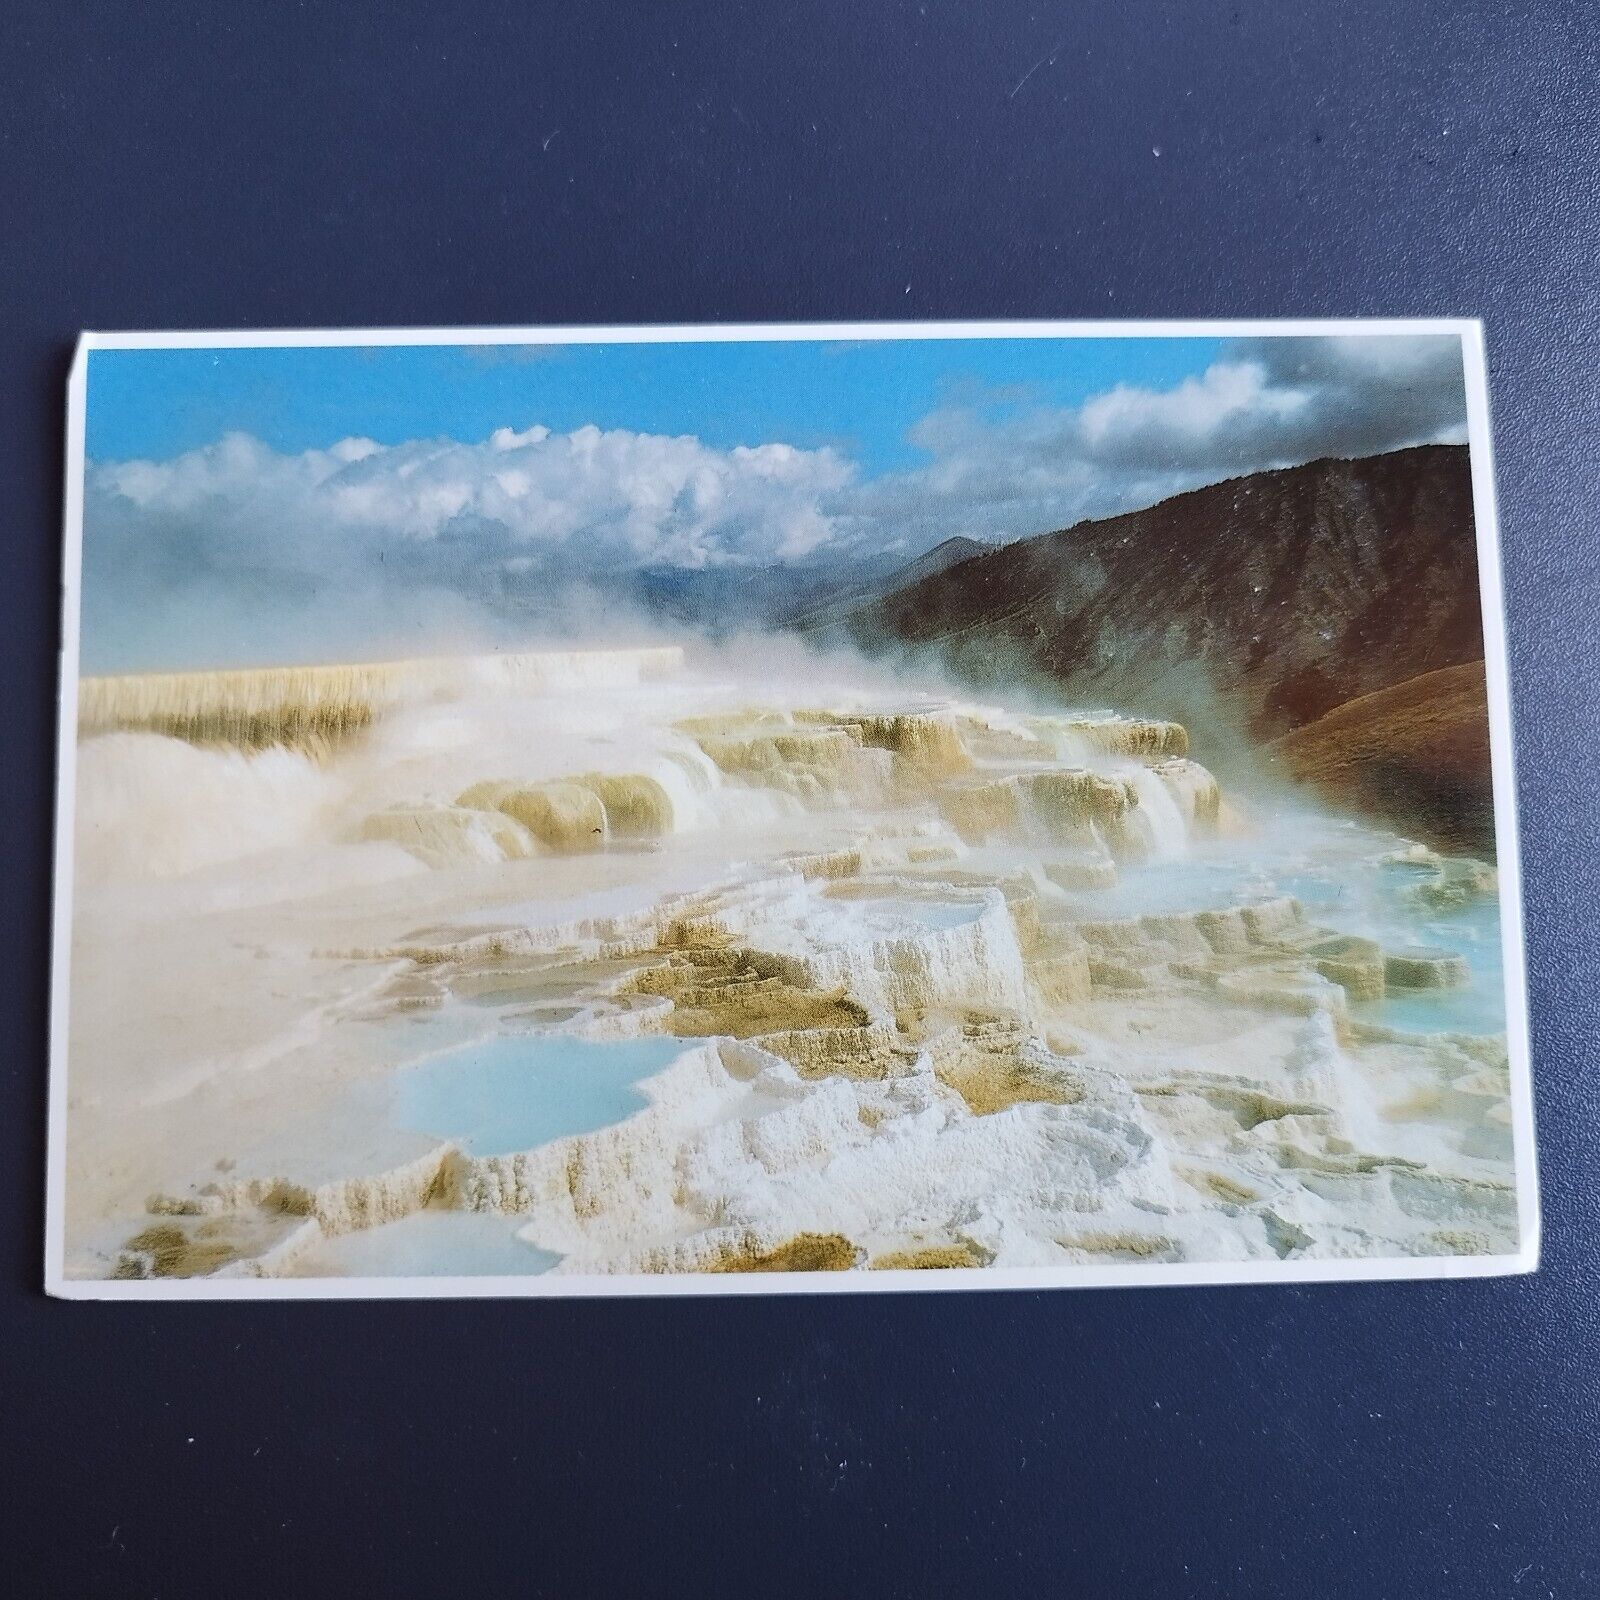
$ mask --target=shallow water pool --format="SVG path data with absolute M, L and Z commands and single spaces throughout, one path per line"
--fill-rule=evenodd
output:
M 1457 989 L 1409 992 L 1392 990 L 1383 1001 L 1352 1008 L 1353 1015 L 1410 1031 L 1486 1034 L 1503 1032 L 1507 1028 L 1500 910 L 1497 899 L 1482 899 L 1454 909 L 1411 908 L 1397 891 L 1389 919 L 1377 919 L 1376 933 L 1397 945 L 1408 934 L 1415 943 L 1454 952 L 1467 960 L 1470 984 Z M 1410 879 L 1402 872 L 1389 868 L 1389 883 L 1404 887 Z
M 522 1276 L 545 1272 L 561 1258 L 524 1242 L 515 1235 L 526 1218 L 446 1210 L 423 1210 L 386 1224 L 320 1241 L 294 1264 L 294 1277 Z
M 1434 908 L 1419 900 L 1414 891 L 1434 874 L 1429 866 L 1383 859 L 1403 841 L 1346 823 L 1302 821 L 1265 831 L 1247 841 L 1222 841 L 1194 846 L 1187 856 L 1126 869 L 1115 889 L 1068 895 L 1086 913 L 1102 918 L 1201 910 L 1292 894 L 1300 902 L 1309 920 L 1338 932 L 1373 938 L 1389 951 L 1419 945 L 1453 952 L 1467 959 L 1471 982 L 1456 989 L 1391 993 L 1382 1000 L 1353 1006 L 1351 1015 L 1380 1025 L 1418 1032 L 1500 1033 L 1506 1028 L 1499 900 L 1481 897 L 1458 907 Z
M 562 1034 L 504 1034 L 447 1051 L 396 1074 L 394 1116 L 398 1126 L 442 1139 L 455 1139 L 476 1156 L 513 1153 L 619 1122 L 648 1103 L 636 1085 L 694 1047 L 696 1041 L 664 1036 L 598 1042 Z

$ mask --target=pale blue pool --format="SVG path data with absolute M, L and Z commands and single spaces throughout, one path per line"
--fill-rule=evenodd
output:
M 516 1236 L 527 1219 L 459 1211 L 427 1209 L 378 1226 L 320 1241 L 292 1267 L 292 1276 L 307 1277 L 520 1276 L 544 1273 L 561 1257 L 528 1244 Z
M 663 1036 L 599 1042 L 558 1034 L 505 1034 L 450 1050 L 396 1074 L 394 1118 L 401 1127 L 443 1139 L 457 1139 L 471 1154 L 483 1156 L 513 1153 L 619 1122 L 648 1103 L 636 1086 L 695 1045 L 696 1041 Z

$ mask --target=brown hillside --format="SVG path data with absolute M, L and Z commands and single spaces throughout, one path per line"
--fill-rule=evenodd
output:
M 1353 699 L 1431 670 L 1483 657 L 1470 474 L 1465 446 L 1432 445 L 1356 460 L 1327 459 L 1214 484 L 1134 512 L 1007 545 L 927 576 L 855 612 L 838 625 L 867 649 L 931 646 L 958 675 L 983 683 L 1041 680 L 1073 697 L 1174 716 L 1215 739 L 1224 720 L 1255 741 L 1273 739 Z
M 1353 699 L 1267 746 L 1268 760 L 1282 775 L 1313 786 L 1332 799 L 1377 815 L 1443 849 L 1493 853 L 1493 811 L 1485 666 L 1481 660 L 1418 675 L 1395 686 Z

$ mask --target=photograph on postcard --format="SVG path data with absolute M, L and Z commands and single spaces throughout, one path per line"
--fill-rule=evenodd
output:
M 49 1286 L 77 1296 L 694 1292 L 1293 1280 L 1527 1271 L 1538 1246 L 1506 684 L 1481 336 L 1475 323 L 1263 324 L 85 336 L 71 391 L 51 1139 Z

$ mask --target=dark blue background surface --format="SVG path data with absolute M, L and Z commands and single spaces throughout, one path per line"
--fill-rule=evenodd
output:
M 696 1594 L 1575 1596 L 1599 1594 L 1600 1274 L 1597 1270 L 1597 713 L 1600 517 L 1596 486 L 1596 54 L 1589 6 L 1276 0 L 1054 5 L 900 3 L 539 7 L 468 0 L 458 6 L 13 5 L 0 56 L 0 505 L 3 510 L 8 1037 L 4 1058 L 5 1462 L 13 1524 L 0 1564 L 27 1595 Z M 48 843 L 63 383 L 76 329 L 847 318 L 1483 314 L 1498 442 L 1527 887 L 1546 1264 L 1533 1279 L 1435 1284 L 713 1302 L 86 1306 L 40 1298 Z

